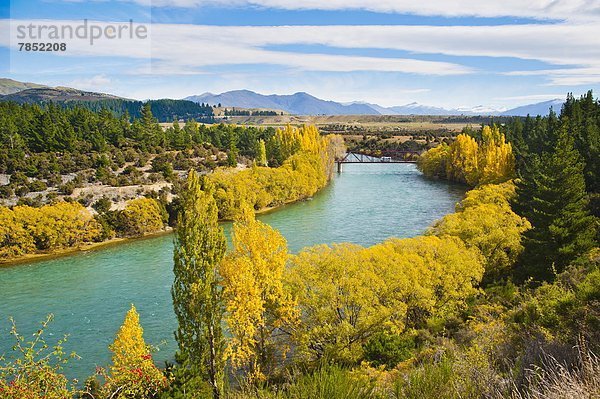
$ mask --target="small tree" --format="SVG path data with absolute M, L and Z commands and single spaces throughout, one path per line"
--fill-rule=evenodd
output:
M 237 157 L 238 151 L 235 142 L 231 139 L 229 149 L 227 153 L 227 165 L 231 167 L 236 167 L 237 165 Z
M 104 396 L 114 398 L 154 398 L 166 387 L 166 378 L 153 362 L 149 347 L 143 339 L 143 330 L 139 322 L 139 316 L 133 304 L 125 317 L 124 322 L 119 331 L 114 342 L 108 347 L 113 354 L 110 372 L 103 390 Z

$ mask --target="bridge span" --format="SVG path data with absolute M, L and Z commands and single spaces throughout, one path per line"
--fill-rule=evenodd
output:
M 336 159 L 338 173 L 342 173 L 342 164 L 368 163 L 370 164 L 375 163 L 416 163 L 419 156 L 420 156 L 420 152 L 416 151 L 393 151 L 390 150 L 386 151 L 382 151 L 376 156 L 358 152 L 348 152 L 343 157 Z

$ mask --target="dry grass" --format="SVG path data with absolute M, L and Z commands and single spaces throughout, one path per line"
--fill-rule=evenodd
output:
M 575 367 L 568 367 L 552 356 L 545 355 L 541 366 L 529 369 L 526 379 L 526 389 L 520 391 L 515 387 L 509 397 L 513 399 L 600 399 L 600 359 L 592 353 L 585 350 L 579 350 L 579 365 Z M 498 397 L 506 397 L 504 394 Z

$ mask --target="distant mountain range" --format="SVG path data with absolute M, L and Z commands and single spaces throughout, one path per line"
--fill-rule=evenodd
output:
M 468 108 L 447 109 L 419 104 L 415 102 L 401 106 L 385 107 L 375 104 L 360 102 L 342 103 L 323 100 L 306 93 L 301 92 L 290 95 L 264 95 L 247 90 L 237 90 L 218 94 L 207 93 L 186 97 L 186 100 L 213 105 L 220 104 L 224 107 L 251 108 L 264 108 L 284 111 L 291 114 L 302 115 L 462 115 L 475 116 L 482 115 L 507 116 L 548 115 L 550 107 L 554 107 L 555 111 L 559 111 L 564 100 L 558 99 L 526 105 L 506 110 L 502 109 L 495 109 L 483 106 Z
M 196 102 L 214 105 L 220 104 L 225 107 L 254 108 L 262 108 L 280 110 L 293 114 L 304 115 L 369 115 L 376 114 L 373 108 L 366 104 L 357 103 L 346 105 L 336 102 L 323 100 L 303 92 L 296 93 L 292 95 L 264 95 L 246 90 L 237 90 L 219 94 L 205 93 L 200 95 L 187 97 L 184 99 Z
M 547 101 L 526 105 L 518 107 L 502 112 L 501 115 L 518 116 L 525 116 L 530 115 L 534 116 L 539 115 L 548 115 L 550 107 L 557 113 L 560 113 L 562 104 L 566 101 L 562 99 L 555 99 Z
M 197 103 L 216 105 L 220 104 L 225 107 L 250 108 L 278 110 L 297 115 L 447 115 L 486 116 L 510 116 L 547 115 L 551 106 L 558 113 L 564 100 L 556 99 L 522 106 L 506 110 L 502 110 L 481 106 L 466 108 L 447 109 L 414 103 L 399 106 L 385 107 L 375 104 L 363 102 L 340 103 L 333 101 L 322 100 L 307 93 L 301 92 L 290 95 L 264 95 L 247 90 L 237 90 L 218 94 L 207 93 L 188 97 L 184 99 Z M 60 102 L 78 101 L 83 102 L 94 102 L 104 100 L 115 100 L 134 101 L 108 94 L 86 91 L 65 87 L 50 87 L 34 83 L 19 82 L 11 79 L 0 78 L 0 101 L 14 101 L 19 103 Z

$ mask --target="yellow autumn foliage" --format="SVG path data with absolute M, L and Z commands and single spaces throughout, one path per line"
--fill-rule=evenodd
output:
M 521 235 L 531 227 L 530 222 L 511 211 L 509 201 L 515 194 L 515 188 L 512 181 L 497 185 L 483 185 L 468 192 L 465 199 L 458 205 L 455 213 L 447 215 L 433 225 L 428 233 L 440 236 L 452 236 L 460 238 L 467 246 L 477 248 L 485 258 L 485 269 L 486 281 L 491 281 L 506 275 L 523 249 L 521 242 Z
M 48 251 L 76 246 L 80 244 L 97 240 L 101 231 L 100 226 L 90 213 L 81 204 L 72 202 L 60 202 L 53 205 L 48 205 L 38 208 L 27 206 L 17 206 L 12 209 L 5 207 L 0 207 L 0 259 L 8 259 L 38 251 Z
M 276 348 L 277 332 L 282 326 L 292 324 L 297 317 L 296 304 L 284 287 L 283 276 L 288 256 L 287 244 L 285 239 L 279 232 L 268 225 L 256 220 L 252 209 L 247 205 L 242 208 L 241 213 L 234 224 L 232 233 L 233 249 L 223 260 L 220 271 L 223 281 L 227 314 L 226 319 L 231 336 L 226 352 L 235 368 L 245 371 L 251 380 L 262 380 L 275 369 L 281 359 L 275 359 L 275 354 L 284 355 L 281 347 Z
M 511 144 L 507 142 L 504 136 L 497 127 L 484 126 L 482 130 L 482 138 L 480 142 L 466 134 L 460 134 L 452 144 L 448 146 L 442 144 L 421 155 L 417 165 L 420 171 L 429 177 L 439 177 L 473 186 L 480 184 L 501 183 L 513 178 L 515 174 L 515 161 Z
M 139 322 L 139 315 L 133 305 L 126 315 L 123 325 L 120 328 L 114 342 L 108 347 L 112 353 L 112 361 L 106 383 L 102 389 L 105 397 L 118 398 L 152 398 L 166 386 L 166 378 L 153 362 L 149 347 L 145 342 L 143 336 L 143 330 Z
M 130 236 L 139 236 L 159 231 L 164 227 L 163 217 L 159 203 L 155 200 L 150 198 L 138 198 L 129 202 L 125 208 L 120 214 L 120 225 L 122 234 Z
M 484 126 L 482 130 L 482 142 L 479 153 L 479 161 L 480 175 L 477 184 L 495 184 L 507 181 L 515 176 L 515 159 L 512 150 L 512 145 L 506 142 L 505 136 L 501 133 L 497 127 L 490 128 L 489 126 Z
M 479 178 L 479 146 L 477 142 L 473 137 L 464 134 L 460 134 L 456 139 L 449 147 L 448 158 L 446 162 L 446 175 L 449 180 L 465 183 L 472 186 L 476 185 Z
M 323 358 L 352 363 L 361 358 L 363 344 L 374 334 L 384 331 L 399 333 L 408 327 L 421 326 L 429 316 L 441 316 L 462 307 L 466 298 L 477 292 L 476 286 L 484 273 L 480 255 L 477 251 L 468 249 L 460 239 L 452 237 L 423 236 L 409 239 L 392 239 L 369 248 L 351 244 L 322 245 L 306 249 L 292 257 L 288 281 L 299 304 L 301 315 L 301 322 L 295 331 L 298 355 L 309 361 Z
M 449 157 L 449 146 L 443 143 L 429 150 L 418 158 L 417 166 L 422 173 L 427 176 L 433 178 L 446 178 L 446 164 Z
M 248 204 L 256 210 L 276 206 L 310 197 L 326 185 L 333 173 L 333 161 L 339 146 L 343 144 L 335 135 L 321 136 L 317 128 L 313 126 L 306 126 L 299 128 L 288 126 L 284 129 L 278 129 L 274 137 L 286 159 L 279 168 L 271 168 L 258 166 L 242 171 L 236 171 L 229 169 L 218 169 L 209 176 L 215 187 L 215 192 L 214 196 L 218 206 L 220 219 L 233 219 L 243 204 Z

